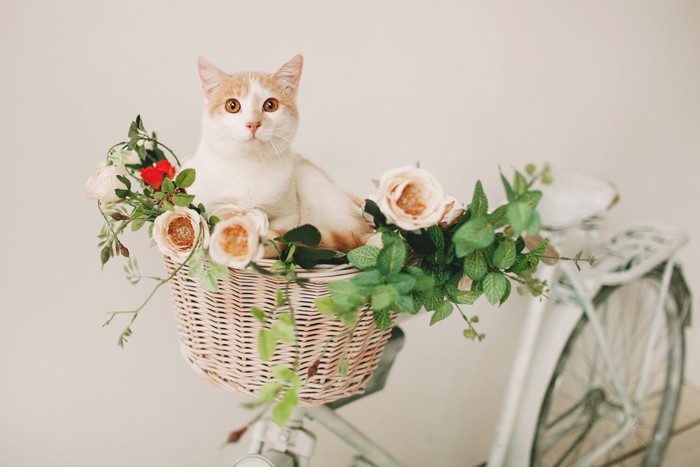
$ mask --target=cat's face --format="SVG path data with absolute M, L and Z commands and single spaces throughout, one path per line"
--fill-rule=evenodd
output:
M 205 97 L 205 108 L 203 125 L 204 137 L 216 150 L 226 154 L 233 152 L 258 153 L 270 152 L 275 153 L 287 148 L 296 131 L 298 120 L 296 96 L 303 60 L 299 54 L 284 65 L 275 74 L 251 73 L 225 74 L 208 61 L 200 57 L 198 63 L 199 73 Z

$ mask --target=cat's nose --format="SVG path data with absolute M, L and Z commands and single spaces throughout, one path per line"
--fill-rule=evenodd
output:
M 246 125 L 251 131 L 254 136 L 256 132 L 261 125 L 261 122 L 257 121 L 250 121 L 252 122 L 248 122 Z

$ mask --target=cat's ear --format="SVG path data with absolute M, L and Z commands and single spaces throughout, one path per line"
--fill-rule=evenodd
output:
M 303 64 L 303 56 L 299 54 L 295 56 L 283 65 L 273 76 L 278 79 L 285 89 L 290 93 L 292 97 L 296 97 L 301 76 Z
M 209 99 L 212 95 L 215 88 L 222 82 L 226 75 L 225 73 L 218 68 L 206 58 L 200 56 L 197 61 L 198 71 L 205 98 Z

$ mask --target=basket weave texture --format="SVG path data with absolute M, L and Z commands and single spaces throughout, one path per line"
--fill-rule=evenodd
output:
M 263 328 L 269 329 L 276 316 L 268 312 L 265 324 L 261 324 L 249 311 L 254 306 L 271 311 L 276 303 L 276 291 L 284 289 L 285 283 L 277 277 L 261 275 L 250 270 L 229 269 L 228 276 L 219 282 L 219 292 L 209 292 L 200 287 L 198 279 L 187 276 L 188 268 L 185 264 L 170 281 L 178 334 L 184 355 L 194 369 L 216 384 L 227 389 L 254 396 L 264 383 L 272 380 L 270 369 L 277 364 L 292 367 L 296 352 L 294 344 L 279 344 L 271 361 L 263 362 L 258 355 L 258 331 Z M 327 284 L 332 281 L 349 279 L 359 271 L 350 265 L 323 265 L 310 270 L 297 270 L 298 276 L 310 280 L 302 287 L 292 282 L 289 293 L 295 316 L 298 351 L 300 364 L 298 374 L 305 382 L 299 390 L 299 400 L 302 405 L 313 406 L 327 403 L 362 392 L 376 367 L 382 352 L 391 334 L 391 328 L 381 331 L 375 325 L 371 311 L 363 309 L 358 312 L 358 316 L 364 315 L 352 335 L 348 337 L 345 325 L 320 314 L 314 304 L 316 298 L 328 295 Z M 344 354 L 348 360 L 348 376 L 340 376 L 338 369 Z M 307 380 L 308 369 L 320 358 L 317 373 Z M 170 274 L 179 266 L 165 257 L 166 268 Z M 259 263 L 263 266 L 273 263 L 264 260 Z M 287 305 L 277 313 L 290 311 Z

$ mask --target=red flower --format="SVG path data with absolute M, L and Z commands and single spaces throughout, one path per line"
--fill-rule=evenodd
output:
M 155 164 L 155 169 L 163 172 L 167 178 L 172 180 L 175 174 L 176 170 L 174 166 L 170 162 L 166 160 L 161 160 Z
M 176 170 L 168 160 L 162 160 L 156 163 L 155 167 L 148 167 L 141 169 L 140 173 L 142 178 L 145 182 L 156 190 L 160 190 L 164 178 L 172 179 L 174 177 Z

